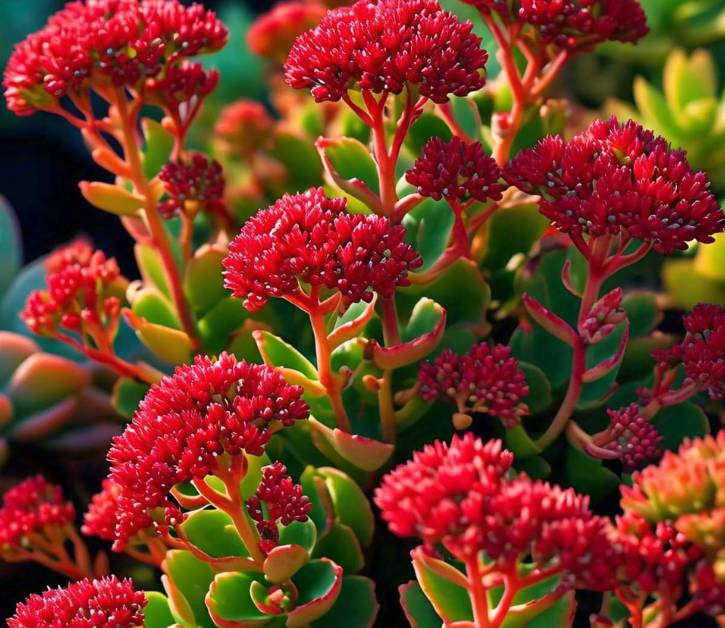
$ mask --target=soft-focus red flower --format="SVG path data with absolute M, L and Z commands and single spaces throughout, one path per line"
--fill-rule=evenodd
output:
M 540 40 L 543 45 L 553 44 L 560 48 L 590 48 L 599 43 L 610 40 L 634 43 L 648 33 L 645 13 L 638 0 L 515 0 L 464 0 L 485 12 L 493 11 L 499 15 L 503 22 L 509 25 L 529 25 L 534 29 L 527 29 L 526 33 Z
M 39 595 L 34 593 L 24 602 L 17 605 L 15 613 L 8 621 L 9 628 L 57 628 L 64 625 L 70 628 L 96 628 L 100 627 L 133 628 L 144 624 L 143 609 L 148 601 L 142 591 L 136 591 L 130 579 L 119 580 L 114 575 L 94 580 L 85 579 L 68 585 L 64 588 L 50 589 Z
M 116 548 L 121 550 L 127 541 L 139 531 L 152 526 L 166 516 L 157 509 L 166 509 L 172 506 L 167 494 L 175 484 L 205 477 L 216 469 L 218 457 L 225 453 L 233 457 L 243 453 L 261 455 L 271 435 L 269 424 L 273 422 L 288 426 L 308 416 L 308 406 L 301 398 L 301 387 L 289 385 L 277 371 L 266 366 L 237 361 L 232 355 L 222 353 L 217 360 L 197 355 L 193 364 L 178 366 L 174 374 L 152 387 L 139 406 L 131 423 L 120 436 L 115 438 L 108 456 L 111 466 L 110 479 L 121 487 L 117 513 Z
M 119 320 L 121 303 L 128 281 L 121 276 L 119 268 L 114 258 L 107 258 L 101 250 L 94 251 L 89 243 L 83 240 L 76 241 L 59 249 L 49 256 L 46 262 L 46 277 L 47 289 L 31 292 L 19 316 L 34 333 L 53 336 L 63 328 L 74 332 L 86 332 L 93 336 L 99 329 L 114 335 Z
M 121 487 L 107 477 L 102 484 L 102 490 L 93 496 L 84 517 L 84 522 L 81 529 L 84 535 L 97 536 L 108 541 L 112 541 L 116 538 L 115 533 L 117 521 L 116 513 L 121 492 Z
M 159 204 L 159 212 L 168 219 L 178 213 L 186 214 L 192 217 L 202 210 L 212 214 L 225 211 L 224 197 L 225 181 L 221 165 L 215 160 L 209 159 L 205 154 L 194 152 L 189 158 L 167 163 L 161 170 L 159 177 L 164 184 L 164 189 L 168 198 Z
M 687 247 L 688 242 L 695 240 L 705 243 L 713 242 L 713 234 L 725 230 L 725 216 L 711 190 L 707 175 L 702 172 L 693 172 L 683 151 L 672 150 L 666 141 L 632 121 L 621 124 L 614 118 L 609 121 L 597 120 L 588 129 L 567 142 L 559 136 L 548 136 L 533 148 L 519 153 L 511 162 L 505 174 L 510 183 L 531 194 L 540 194 L 539 209 L 561 231 L 577 238 L 621 234 L 629 238 L 651 242 L 656 250 L 664 254 Z
M 499 200 L 505 187 L 500 181 L 503 173 L 491 156 L 485 153 L 480 142 L 467 143 L 455 136 L 447 142 L 437 137 L 433 137 L 427 141 L 422 150 L 421 155 L 406 174 L 406 180 L 417 188 L 419 194 L 438 200 L 442 198 L 449 202 L 461 204 L 471 201 Z
M 23 547 L 28 537 L 35 534 L 42 534 L 51 529 L 60 529 L 73 524 L 75 517 L 75 511 L 72 503 L 64 500 L 60 487 L 46 481 L 44 477 L 39 475 L 24 480 L 6 492 L 3 496 L 0 511 L 0 553 Z
M 263 105 L 255 101 L 243 99 L 232 103 L 223 109 L 215 126 L 214 131 L 215 136 L 221 140 L 229 152 L 238 154 L 244 157 L 261 147 L 271 135 L 274 126 L 274 122 Z
M 180 60 L 202 53 L 220 49 L 226 43 L 227 31 L 214 13 L 197 4 L 186 7 L 176 0 L 75 0 L 50 18 L 46 26 L 17 45 L 6 67 L 4 79 L 5 93 L 9 108 L 20 115 L 28 115 L 39 109 L 53 109 L 65 95 L 80 95 L 87 86 L 101 87 L 110 86 L 139 88 L 145 80 L 154 78 Z
M 656 460 L 662 455 L 661 447 L 662 437 L 655 426 L 640 415 L 638 406 L 634 403 L 625 408 L 617 410 L 606 409 L 611 423 L 606 431 L 609 441 L 605 447 L 617 453 L 626 469 L 632 471 Z
M 722 616 L 725 612 L 725 578 L 718 576 L 711 564 L 706 561 L 701 561 L 696 568 L 690 584 L 690 591 L 693 596 L 701 606 L 700 611 L 714 617 Z
M 297 37 L 308 30 L 314 28 L 327 12 L 326 7 L 313 3 L 292 1 L 279 3 L 271 10 L 257 18 L 247 31 L 247 43 L 251 51 L 260 56 L 269 58 L 282 64 L 286 59 Z
M 400 465 L 385 476 L 375 492 L 375 501 L 392 532 L 400 536 L 418 536 L 427 544 L 454 543 L 463 553 L 474 554 L 480 547 L 480 534 L 471 521 L 471 515 L 478 516 L 484 501 L 499 490 L 505 474 L 513 462 L 513 455 L 502 447 L 501 441 L 495 440 L 484 443 L 469 433 L 462 437 L 454 436 L 450 445 L 437 441 L 414 453 L 411 461 Z
M 584 341 L 590 344 L 596 344 L 611 334 L 620 323 L 627 319 L 627 315 L 622 306 L 623 293 L 621 288 L 615 288 L 595 302 L 591 309 L 578 326 L 579 331 Z
M 698 304 L 693 309 L 691 313 L 682 318 L 687 333 L 680 347 L 680 357 L 685 369 L 686 375 L 696 383 L 698 387 L 708 392 L 711 399 L 716 400 L 725 398 L 725 306 L 712 304 Z
M 517 424 L 522 416 L 528 414 L 528 408 L 523 401 L 529 391 L 525 375 L 519 368 L 518 360 L 512 357 L 509 348 L 504 345 L 491 346 L 484 342 L 473 346 L 465 355 L 457 355 L 447 348 L 434 361 L 421 364 L 419 373 L 420 393 L 424 400 L 431 401 L 441 397 L 455 403 L 461 413 L 480 412 L 499 417 L 508 428 Z
M 438 103 L 446 102 L 450 95 L 463 96 L 482 87 L 487 54 L 480 46 L 482 40 L 473 34 L 471 22 L 460 22 L 457 17 L 441 8 L 437 0 L 380 0 L 376 2 L 361 0 L 352 6 L 330 11 L 315 28 L 299 36 L 292 47 L 285 66 L 286 79 L 292 87 L 300 89 L 309 88 L 317 101 L 338 101 L 349 89 L 357 87 L 379 93 L 399 94 L 408 86 L 415 87 L 420 94 Z
M 288 476 L 286 467 L 278 461 L 263 469 L 261 482 L 254 496 L 247 500 L 247 506 L 250 517 L 255 521 L 261 538 L 260 543 L 260 549 L 266 554 L 277 545 L 279 540 L 278 524 L 288 525 L 295 521 L 306 522 L 312 505 L 308 497 L 303 494 L 302 486 L 296 483 Z
M 373 215 L 350 214 L 346 212 L 346 199 L 326 197 L 322 188 L 314 188 L 300 194 L 286 195 L 248 220 L 229 246 L 229 255 L 223 260 L 225 285 L 237 297 L 244 299 L 245 307 L 252 312 L 264 306 L 270 297 L 285 297 L 299 295 L 299 283 L 339 290 L 347 302 L 370 301 L 374 292 L 390 297 L 396 286 L 408 285 L 407 272 L 419 267 L 423 261 L 413 248 L 404 241 L 405 231 L 403 227 L 391 224 L 387 218 Z

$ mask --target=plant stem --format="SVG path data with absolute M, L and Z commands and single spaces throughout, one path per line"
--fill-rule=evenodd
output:
M 195 350 L 200 347 L 195 323 L 184 293 L 178 267 L 174 259 L 168 234 L 159 214 L 153 192 L 144 172 L 140 157 L 140 150 L 136 133 L 136 113 L 130 114 L 125 94 L 120 89 L 115 92 L 114 103 L 117 109 L 121 125 L 121 134 L 119 138 L 129 169 L 130 179 L 137 193 L 144 198 L 144 210 L 148 227 L 163 265 L 166 277 L 170 287 L 175 307 L 184 331 L 188 336 Z
M 477 628 L 493 628 L 489 616 L 487 592 L 483 584 L 478 556 L 476 555 L 465 561 L 466 570 L 468 578 L 468 591 L 473 611 L 474 618 L 474 622 Z

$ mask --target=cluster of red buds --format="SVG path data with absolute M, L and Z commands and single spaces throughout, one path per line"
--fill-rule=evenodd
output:
M 328 10 L 319 3 L 291 1 L 278 3 L 273 9 L 261 16 L 252 24 L 247 32 L 247 43 L 251 51 L 260 56 L 276 61 L 280 65 L 284 63 L 297 37 L 306 31 L 317 26 Z
M 86 579 L 70 584 L 64 588 L 50 589 L 42 594 L 33 594 L 25 602 L 18 604 L 14 615 L 8 619 L 8 628 L 56 628 L 61 625 L 76 628 L 96 628 L 102 626 L 118 628 L 133 628 L 144 625 L 144 615 L 143 610 L 147 603 L 146 595 L 141 591 L 136 591 L 130 579 L 120 580 L 113 576 L 92 580 Z
M 278 524 L 289 525 L 294 521 L 306 522 L 312 505 L 308 497 L 303 494 L 301 485 L 295 483 L 287 473 L 286 467 L 278 461 L 271 465 L 264 468 L 261 481 L 255 495 L 247 500 L 247 507 L 250 517 L 255 521 L 260 537 L 260 549 L 266 554 L 278 545 L 279 539 Z
M 256 101 L 248 100 L 239 100 L 225 107 L 221 112 L 214 128 L 214 135 L 221 142 L 226 153 L 247 158 L 266 143 L 272 134 L 274 122 L 264 106 Z
M 224 198 L 225 181 L 221 165 L 215 160 L 211 160 L 205 154 L 195 152 L 187 157 L 166 164 L 159 173 L 159 177 L 163 183 L 167 198 L 159 204 L 159 211 L 166 219 L 178 214 L 183 214 L 193 219 L 201 210 L 213 215 L 225 214 L 226 210 Z
M 615 288 L 593 304 L 588 314 L 583 317 L 578 327 L 578 331 L 585 342 L 589 344 L 596 344 L 611 334 L 618 325 L 628 319 L 627 315 L 622 306 L 623 293 L 621 288 Z
M 191 86 L 207 91 L 208 83 L 216 80 L 212 77 L 200 78 L 201 67 L 194 69 L 183 65 L 185 60 L 198 54 L 218 50 L 226 43 L 227 31 L 213 13 L 196 4 L 186 7 L 176 0 L 78 0 L 69 4 L 50 18 L 46 26 L 16 46 L 5 72 L 4 83 L 9 108 L 22 116 L 40 110 L 58 111 L 60 100 L 66 97 L 87 106 L 88 88 L 103 92 L 119 88 L 143 91 L 150 80 L 157 97 L 169 98 L 168 109 L 178 109 L 179 93 L 192 91 L 192 96 L 201 97 Z
M 118 265 L 114 258 L 107 258 L 101 250 L 94 251 L 89 243 L 83 240 L 78 240 L 50 254 L 45 264 L 47 272 L 46 279 L 47 289 L 35 291 L 29 295 L 25 306 L 20 315 L 30 330 L 39 335 L 57 336 L 72 332 L 93 340 L 97 347 L 104 347 L 111 342 L 117 331 L 122 303 L 127 285 L 127 280 L 121 276 Z
M 313 188 L 304 193 L 284 196 L 268 208 L 260 211 L 247 221 L 230 245 L 229 254 L 223 261 L 225 284 L 236 297 L 244 299 L 245 307 L 252 312 L 264 306 L 270 297 L 285 298 L 309 311 L 309 297 L 300 287 L 301 282 L 314 290 L 323 287 L 340 292 L 346 302 L 371 301 L 375 293 L 390 297 L 397 286 L 407 285 L 407 271 L 417 269 L 422 263 L 420 256 L 404 239 L 405 229 L 380 216 L 347 213 L 345 198 L 328 198 L 321 188 Z
M 597 120 L 586 130 L 567 142 L 561 136 L 550 136 L 539 142 L 536 147 L 519 153 L 511 162 L 506 172 L 509 182 L 527 193 L 540 195 L 539 207 L 542 214 L 549 218 L 557 229 L 569 235 L 587 258 L 592 253 L 583 239 L 589 237 L 589 243 L 603 236 L 620 236 L 621 242 L 627 243 L 632 239 L 644 241 L 663 254 L 685 249 L 690 241 L 713 242 L 713 235 L 725 230 L 725 219 L 704 172 L 693 172 L 683 152 L 671 149 L 665 140 L 630 120 L 623 124 L 613 119 L 608 121 Z
M 454 417 L 454 425 L 459 429 L 466 429 L 471 423 L 470 413 L 484 413 L 500 418 L 506 427 L 514 427 L 529 411 L 523 400 L 529 392 L 525 374 L 520 370 L 518 361 L 511 356 L 510 348 L 504 345 L 489 346 L 486 342 L 474 345 L 465 355 L 459 355 L 446 348 L 434 361 L 422 363 L 419 372 L 420 394 L 425 401 L 432 401 L 440 397 L 455 404 L 458 410 Z
M 372 3 L 362 0 L 353 5 L 329 11 L 316 27 L 299 36 L 292 47 L 284 67 L 287 81 L 294 88 L 309 89 L 317 101 L 336 101 L 347 96 L 348 90 L 358 88 L 376 93 L 400 94 L 406 87 L 417 89 L 420 95 L 436 102 L 445 103 L 450 95 L 463 96 L 484 86 L 484 68 L 488 55 L 480 46 L 482 40 L 472 33 L 473 25 L 469 22 L 461 22 L 452 14 L 443 10 L 436 0 L 382 0 Z
M 615 454 L 622 462 L 625 468 L 630 471 L 641 468 L 647 464 L 656 461 L 662 455 L 661 447 L 662 437 L 654 425 L 641 415 L 638 404 L 631 404 L 625 408 L 617 410 L 607 409 L 610 423 L 602 438 L 603 442 L 602 446 Z
M 273 432 L 308 416 L 308 406 L 301 398 L 301 388 L 287 384 L 278 371 L 265 366 L 238 361 L 231 355 L 223 353 L 215 360 L 197 355 L 193 364 L 179 366 L 174 374 L 150 389 L 124 433 L 115 439 L 108 455 L 111 465 L 110 479 L 121 488 L 116 513 L 115 549 L 123 549 L 127 542 L 139 533 L 158 524 L 164 526 L 179 514 L 169 495 L 176 484 L 201 479 L 212 473 L 229 474 L 228 464 L 242 470 L 244 454 L 261 455 Z

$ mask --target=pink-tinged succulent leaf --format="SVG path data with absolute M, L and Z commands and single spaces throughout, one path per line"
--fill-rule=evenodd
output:
M 25 336 L 6 331 L 0 331 L 0 382 L 3 382 L 10 377 L 19 365 L 27 358 L 40 350 L 37 344 L 31 339 Z
M 78 409 L 79 403 L 77 397 L 69 397 L 46 409 L 37 412 L 26 417 L 11 430 L 10 434 L 14 440 L 21 442 L 30 442 L 42 439 L 57 431 L 71 419 Z
M 237 532 L 229 515 L 219 510 L 198 510 L 190 513 L 181 526 L 183 533 L 194 545 L 207 554 L 215 558 L 248 556 L 249 554 Z
M 507 615 L 505 626 L 513 628 L 523 628 L 534 625 L 549 626 L 571 626 L 576 608 L 576 601 L 573 590 L 565 593 L 559 598 L 545 598 L 541 600 L 535 592 L 532 599 L 525 601 L 527 591 L 523 592 L 524 600 L 512 606 Z M 544 594 L 542 592 L 539 596 L 543 598 Z
M 375 308 L 376 298 L 372 298 L 374 299 L 369 303 L 362 302 L 351 305 L 342 317 L 338 321 L 334 330 L 328 335 L 328 342 L 333 349 L 354 338 L 358 337 L 363 331 L 365 327 L 375 313 Z
M 382 369 L 396 369 L 420 361 L 436 349 L 442 339 L 445 329 L 447 316 L 444 308 L 430 299 L 421 299 L 414 309 L 411 321 L 416 317 L 420 319 L 424 318 L 436 320 L 433 327 L 428 331 L 399 344 L 388 347 L 383 347 L 373 339 L 368 342 L 365 349 L 366 356 L 378 367 Z M 408 330 L 412 329 L 410 324 Z
M 324 167 L 326 175 L 331 182 L 345 192 L 356 198 L 377 213 L 382 213 L 382 204 L 377 192 L 379 188 L 379 181 L 376 167 L 368 149 L 359 141 L 350 137 L 328 138 L 321 137 L 314 143 Z
M 204 602 L 205 597 L 214 578 L 214 573 L 209 565 L 194 556 L 190 552 L 182 550 L 170 550 L 166 555 L 162 567 L 166 575 L 162 579 L 169 598 L 171 612 L 182 624 L 203 625 L 208 616 L 207 609 Z
M 318 533 L 315 525 L 311 519 L 303 522 L 298 521 L 294 521 L 290 524 L 281 528 L 279 542 L 283 545 L 288 545 L 292 544 L 302 546 L 308 553 L 312 551 L 316 544 Z
M 22 261 L 22 240 L 18 222 L 14 212 L 4 198 L 0 196 L 0 296 L 8 288 L 13 278 L 20 268 Z
M 291 628 L 298 628 L 306 625 L 322 616 L 330 610 L 335 603 L 341 591 L 343 569 L 330 560 L 324 558 L 307 563 L 294 577 L 293 581 L 299 592 L 296 608 L 288 613 L 286 627 Z
M 35 353 L 26 359 L 15 371 L 11 379 L 9 387 L 9 394 L 18 412 L 31 412 L 45 408 L 49 405 L 78 392 L 90 384 L 90 375 L 87 369 L 77 363 L 62 357 L 45 353 Z
M 621 363 L 628 345 L 629 339 L 629 323 L 625 321 L 625 327 L 615 354 L 587 370 L 582 376 L 583 383 L 590 383 L 598 380 L 607 375 Z
M 319 534 L 323 534 L 330 529 L 336 518 L 333 502 L 328 489 L 324 478 L 315 467 L 308 465 L 300 477 L 300 483 L 303 487 L 305 495 L 310 499 L 312 505 L 309 516 L 314 523 Z
M 469 621 L 473 619 L 472 609 L 466 585 L 466 577 L 454 567 L 440 560 L 428 556 L 421 548 L 416 548 L 411 554 L 417 579 L 423 591 L 433 606 L 435 610 L 446 622 Z
M 367 546 L 372 540 L 374 529 L 374 516 L 369 502 L 357 483 L 340 470 L 330 467 L 322 467 L 317 470 L 324 478 L 325 483 L 332 501 L 335 515 L 340 522 L 352 528 L 363 547 Z
M 400 585 L 398 589 L 402 608 L 411 628 L 438 628 L 443 622 L 428 599 L 417 581 L 412 580 L 405 584 Z
M 546 308 L 537 300 L 526 293 L 522 295 L 523 304 L 531 317 L 550 334 L 556 337 L 571 347 L 575 344 L 577 337 L 577 333 L 568 323 Z
M 575 286 L 572 280 L 571 269 L 572 264 L 570 258 L 567 258 L 564 262 L 561 272 L 561 277 L 562 283 L 569 292 L 575 296 L 581 298 L 581 293 Z
M 379 609 L 379 605 L 376 599 L 374 582 L 368 578 L 360 576 L 347 576 L 343 578 L 341 593 L 332 608 L 322 617 L 314 622 L 314 628 L 339 628 L 343 625 L 347 628 L 372 628 Z
M 348 526 L 336 521 L 318 540 L 312 556 L 316 558 L 326 557 L 332 560 L 341 567 L 346 574 L 352 574 L 358 572 L 364 567 L 365 559 L 359 540 L 352 529 Z
M 504 432 L 504 440 L 508 448 L 515 453 L 517 460 L 531 457 L 539 454 L 542 450 L 535 442 L 526 431 L 522 424 L 516 426 L 508 429 Z
M 343 458 L 355 466 L 365 471 L 375 471 L 385 464 L 392 454 L 394 449 L 393 445 L 385 443 L 359 435 L 351 434 L 335 428 L 331 428 L 311 417 L 309 421 L 313 429 L 313 434 L 317 434 Z
M 314 381 L 318 379 L 317 371 L 314 365 L 296 349 L 291 345 L 272 333 L 261 330 L 257 330 L 252 333 L 257 347 L 266 366 L 296 370 L 306 378 Z
M 116 185 L 100 182 L 81 182 L 79 185 L 81 193 L 88 202 L 97 208 L 116 215 L 133 217 L 138 215 L 139 210 L 143 207 L 145 202 L 143 198 L 128 191 Z
M 299 545 L 279 545 L 271 550 L 268 554 L 264 562 L 263 569 L 266 579 L 270 582 L 275 583 L 280 583 L 285 581 L 292 577 L 301 567 L 307 563 L 310 557 L 306 549 Z
M 191 361 L 193 348 L 192 343 L 188 335 L 181 330 L 149 322 L 145 319 L 137 316 L 129 310 L 124 310 L 124 316 L 135 331 L 137 336 L 145 346 L 161 359 L 171 364 L 184 364 Z
M 13 409 L 12 404 L 9 398 L 5 395 L 0 394 L 0 429 L 4 428 L 11 420 L 13 415 Z
M 169 609 L 174 619 L 182 625 L 193 625 L 195 621 L 194 613 L 185 597 L 173 581 L 166 575 L 162 575 L 161 580 L 168 597 L 169 603 Z
M 206 607 L 216 626 L 232 628 L 244 628 L 263 625 L 269 621 L 269 616 L 258 609 L 251 596 L 251 586 L 254 581 L 248 574 L 241 572 L 225 572 L 216 575 L 205 597 Z

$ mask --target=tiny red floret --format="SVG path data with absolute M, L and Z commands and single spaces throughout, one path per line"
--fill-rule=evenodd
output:
M 725 306 L 713 304 L 698 304 L 693 309 L 691 313 L 682 319 L 687 333 L 681 345 L 681 359 L 687 376 L 697 383 L 700 388 L 707 391 L 712 400 L 717 400 L 725 398 Z
M 144 624 L 143 610 L 147 602 L 145 595 L 142 591 L 136 591 L 130 579 L 119 580 L 115 575 L 93 580 L 86 579 L 70 584 L 63 588 L 50 589 L 39 595 L 34 593 L 25 602 L 18 604 L 14 616 L 7 620 L 9 628 L 57 628 L 62 625 L 71 628 L 96 628 L 100 627 L 133 628 Z
M 662 437 L 654 425 L 641 416 L 638 404 L 631 404 L 625 408 L 617 410 L 606 409 L 611 423 L 606 431 L 610 442 L 605 446 L 618 454 L 625 468 L 629 471 L 641 468 L 647 464 L 657 461 L 662 454 L 661 446 Z
M 255 101 L 242 99 L 226 106 L 221 112 L 214 129 L 214 135 L 222 141 L 229 152 L 238 154 L 242 156 L 247 156 L 262 146 L 271 135 L 275 123 L 263 105 Z
M 189 158 L 167 163 L 159 173 L 159 177 L 163 183 L 167 198 L 159 204 L 159 211 L 167 219 L 179 213 L 186 214 L 193 218 L 200 210 L 213 214 L 225 211 L 224 197 L 225 182 L 222 167 L 216 160 L 209 159 L 205 154 L 194 152 Z
M 257 18 L 247 30 L 247 43 L 251 51 L 260 56 L 274 60 L 282 64 L 286 59 L 297 37 L 303 33 L 315 27 L 327 12 L 325 8 L 319 4 L 313 3 L 292 1 L 279 3 L 268 12 Z

